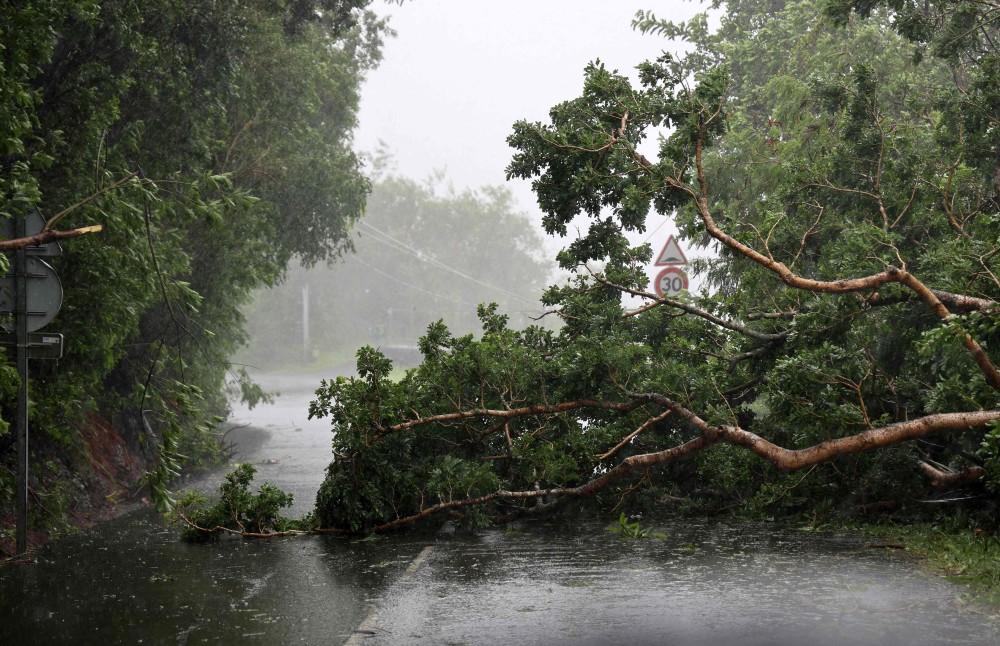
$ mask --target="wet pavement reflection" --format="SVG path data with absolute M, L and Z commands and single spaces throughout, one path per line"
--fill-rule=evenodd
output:
M 628 540 L 608 530 L 610 522 L 564 521 L 486 530 L 475 534 L 412 532 L 364 540 L 318 535 L 268 540 L 227 539 L 205 545 L 188 545 L 151 510 L 143 510 L 49 545 L 34 554 L 35 563 L 0 567 L 0 644 L 232 644 L 770 644 L 1000 644 L 1000 623 L 995 612 L 963 599 L 963 588 L 924 572 L 902 556 L 868 547 L 863 536 L 809 533 L 764 523 L 676 520 L 649 524 L 666 537 Z M 256 463 L 259 477 L 295 493 L 295 515 L 309 510 L 329 457 L 329 428 L 325 421 L 306 421 L 305 406 L 319 378 L 285 385 L 279 405 L 235 413 L 236 419 L 270 429 L 270 434 L 243 431 L 243 451 L 236 459 Z M 197 486 L 211 490 L 221 475 Z
M 176 529 L 162 527 L 156 514 L 145 510 L 43 548 L 36 555 L 37 563 L 7 567 L 0 571 L 0 605 L 3 609 L 0 638 L 2 644 L 114 643 L 119 644 L 150 643 L 156 644 L 235 643 L 252 638 L 266 644 L 303 643 L 344 643 L 369 608 L 421 548 L 408 539 L 380 543 L 351 541 L 331 537 L 246 541 L 235 538 L 201 546 L 180 543 Z
M 377 605 L 378 628 L 370 643 L 459 644 L 496 644 L 502 638 L 515 644 L 995 644 L 1000 642 L 996 615 L 963 601 L 960 588 L 915 569 L 910 561 L 868 547 L 862 537 L 808 533 L 769 525 L 684 521 L 657 527 L 668 535 L 663 539 L 625 540 L 597 524 L 581 523 L 489 531 L 475 536 L 442 540 L 417 576 L 391 587 Z

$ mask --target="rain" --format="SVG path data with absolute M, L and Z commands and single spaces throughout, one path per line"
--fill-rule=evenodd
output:
M 368 8 L 388 25 L 378 63 L 363 73 L 356 118 L 344 139 L 358 155 L 366 193 L 363 207 L 337 221 L 334 246 L 316 254 L 277 251 L 244 302 L 226 315 L 242 321 L 224 368 L 226 417 L 213 426 L 210 450 L 222 459 L 205 469 L 178 465 L 168 492 L 215 498 L 236 465 L 253 465 L 256 487 L 265 482 L 293 496 L 281 515 L 309 522 L 327 491 L 343 482 L 347 433 L 365 433 L 365 448 L 414 428 L 441 432 L 441 446 L 483 441 L 477 464 L 449 479 L 445 460 L 425 475 L 467 487 L 460 495 L 435 481 L 382 505 L 380 520 L 251 536 L 242 527 L 197 541 L 180 540 L 186 518 L 157 511 L 152 478 L 137 483 L 134 496 L 92 527 L 64 531 L 0 565 L 0 644 L 146 643 L 463 644 L 995 644 L 1000 642 L 1000 616 L 957 566 L 942 574 L 900 543 L 865 530 L 864 522 L 819 520 L 822 510 L 877 507 L 883 501 L 826 496 L 810 477 L 836 479 L 830 461 L 792 473 L 734 455 L 752 440 L 723 442 L 702 471 L 690 459 L 645 466 L 587 504 L 571 493 L 615 472 L 630 456 L 660 455 L 667 446 L 641 444 L 654 430 L 676 450 L 711 435 L 703 426 L 738 431 L 787 412 L 786 440 L 826 413 L 797 389 L 796 374 L 813 378 L 851 433 L 864 434 L 911 421 L 900 403 L 917 386 L 876 366 L 914 360 L 878 345 L 836 356 L 850 367 L 834 375 L 824 355 L 777 355 L 788 383 L 751 373 L 742 395 L 720 388 L 750 360 L 771 361 L 773 348 L 797 334 L 795 315 L 824 317 L 828 311 L 774 298 L 741 320 L 741 280 L 713 273 L 728 244 L 701 231 L 698 209 L 651 207 L 642 227 L 624 224 L 637 193 L 610 185 L 616 176 L 635 180 L 650 167 L 580 176 L 611 186 L 595 210 L 554 226 L 536 178 L 518 176 L 515 123 L 557 123 L 556 107 L 581 95 L 585 72 L 595 60 L 640 88 L 639 62 L 691 54 L 691 44 L 632 26 L 639 10 L 679 23 L 707 10 L 706 25 L 718 29 L 726 3 L 558 0 L 487 3 L 456 0 L 374 1 Z M 739 243 L 762 248 L 760 265 L 785 259 L 779 284 L 811 261 L 806 243 L 826 225 L 818 179 L 796 213 L 805 223 L 781 249 L 772 235 L 792 209 L 738 230 Z M 143 442 L 162 442 L 168 434 L 145 417 L 146 398 L 163 386 L 154 375 L 162 349 L 122 333 L 123 354 L 136 365 L 111 374 L 138 383 Z M 201 321 L 198 289 L 157 269 L 147 282 L 165 304 L 141 325 L 167 328 L 183 308 L 188 321 Z M 129 216 L 156 263 L 172 251 L 170 235 L 152 227 L 160 194 L 149 192 Z M 553 346 L 593 340 L 620 330 L 595 364 L 572 371 Z M 952 390 L 927 388 L 927 416 L 956 414 L 957 401 L 986 416 L 991 405 L 960 395 L 951 377 Z M 602 217 L 632 250 L 571 264 L 561 252 L 590 253 Z M 431 365 L 481 377 L 479 400 L 421 377 L 420 368 Z M 627 157 L 656 161 L 681 119 L 655 121 Z M 823 328 L 831 334 L 888 300 L 908 302 L 882 283 L 847 305 L 852 313 Z M 320 237 L 309 214 L 275 229 L 274 240 Z M 938 474 L 955 475 L 960 467 L 930 459 L 946 449 L 919 435 L 917 453 Z M 233 180 L 223 172 L 205 192 L 238 211 L 255 207 L 226 192 Z M 481 340 L 497 354 L 472 368 L 446 363 Z M 612 305 L 585 300 L 611 279 L 643 285 L 621 288 Z M 461 500 L 503 494 L 483 522 Z M 884 228 L 870 227 L 874 247 L 898 251 L 883 207 Z M 644 380 L 675 397 L 635 392 L 630 381 L 662 367 L 665 375 Z M 678 355 L 706 368 L 704 379 L 670 374 Z M 609 403 L 582 392 L 589 379 L 630 400 Z M 551 394 L 544 375 L 564 368 L 579 381 Z M 966 528 L 994 549 L 997 540 L 977 515 Z M 763 203 L 782 187 L 767 175 L 752 188 Z M 800 134 L 779 123 L 768 141 L 774 148 Z M 848 463 L 843 472 L 877 482 L 880 472 Z M 683 323 L 701 317 L 719 328 L 699 336 Z M 33 387 L 43 388 L 59 365 L 38 366 Z M 626 137 L 628 110 L 610 130 L 613 145 Z M 700 486 L 709 467 L 722 474 L 717 490 Z M 696 409 L 710 385 L 723 404 Z M 961 361 L 943 351 L 933 359 L 942 370 Z M 933 505 L 961 500 L 963 481 Z M 922 337 L 922 349 L 946 336 L 943 327 Z M 181 412 L 185 402 L 169 393 L 164 410 Z M 183 224 L 195 233 L 214 226 L 207 218 Z M 658 320 L 646 315 L 657 304 L 674 308 Z M 894 400 L 866 392 L 884 381 Z M 910 457 L 888 452 L 886 471 Z M 429 523 L 408 522 L 414 510 L 428 511 Z M 995 333 L 970 314 L 970 330 Z M 722 168 L 719 183 L 743 189 Z M 544 470 L 541 456 L 564 449 Z M 734 341 L 753 322 L 747 346 Z M 915 187 L 903 212 L 924 195 Z M 910 510 L 932 497 L 906 499 Z M 237 260 L 217 271 L 240 273 Z M 655 338 L 669 328 L 678 341 Z M 526 372 L 538 382 L 515 383 Z M 566 139 L 554 146 L 583 149 Z

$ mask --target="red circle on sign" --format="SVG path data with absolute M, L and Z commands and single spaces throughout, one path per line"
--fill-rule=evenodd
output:
M 678 295 L 689 287 L 689 282 L 687 274 L 680 267 L 667 267 L 658 274 L 654 282 L 654 287 L 657 295 L 661 297 Z

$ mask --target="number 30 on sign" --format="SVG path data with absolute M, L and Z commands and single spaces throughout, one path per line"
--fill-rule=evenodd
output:
M 658 296 L 663 297 L 670 297 L 679 295 L 682 291 L 687 290 L 689 286 L 688 276 L 681 268 L 672 266 L 664 269 L 656 276 L 654 287 Z

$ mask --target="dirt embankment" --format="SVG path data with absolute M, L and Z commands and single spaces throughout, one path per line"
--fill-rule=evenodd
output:
M 89 415 L 79 434 L 80 443 L 71 451 L 39 441 L 32 446 L 31 475 L 29 482 L 29 522 L 28 543 L 29 550 L 39 547 L 50 540 L 74 531 L 87 528 L 150 504 L 148 485 L 143 484 L 143 477 L 150 464 L 151 456 L 120 427 L 97 415 Z M 266 442 L 270 432 L 253 426 L 226 424 L 219 432 L 220 453 L 229 457 L 250 455 Z M 12 504 L 0 509 L 0 561 L 15 555 L 15 512 Z M 186 473 L 171 487 L 215 490 L 216 469 Z M 12 473 L 14 465 L 0 465 Z M 17 456 L 11 450 L 9 457 L 14 462 Z
M 30 466 L 29 491 L 29 524 L 28 541 L 29 549 L 36 548 L 50 539 L 77 529 L 83 529 L 149 503 L 146 487 L 142 483 L 142 477 L 147 467 L 147 459 L 133 443 L 128 442 L 120 429 L 108 421 L 96 415 L 89 415 L 79 434 L 79 445 L 67 452 L 64 447 L 54 447 L 42 440 L 33 443 Z M 0 539 L 0 558 L 14 554 L 15 509 L 5 507 L 0 513 L 0 526 L 4 529 Z M 16 461 L 16 452 L 12 451 L 9 459 Z

